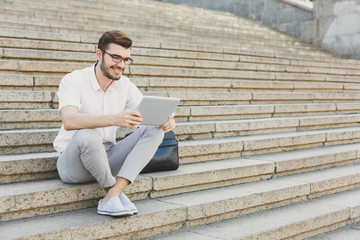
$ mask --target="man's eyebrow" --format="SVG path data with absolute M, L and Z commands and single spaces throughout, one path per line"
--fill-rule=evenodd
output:
M 115 54 L 111 54 L 116 57 L 120 57 L 123 58 L 121 55 Z
M 110 54 L 113 55 L 115 57 L 119 57 L 124 59 L 131 58 L 129 57 L 125 57 L 125 58 L 120 55 L 116 54 Z

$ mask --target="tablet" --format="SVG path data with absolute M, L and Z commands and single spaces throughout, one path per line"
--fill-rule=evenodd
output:
M 177 98 L 156 97 L 152 96 L 144 96 L 141 101 L 137 109 L 140 110 L 138 111 L 142 114 L 143 122 L 140 124 L 143 125 L 160 126 L 162 125 L 166 122 L 168 118 L 175 110 L 181 99 Z

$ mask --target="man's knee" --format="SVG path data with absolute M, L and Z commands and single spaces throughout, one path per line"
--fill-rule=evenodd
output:
M 154 141 L 158 143 L 159 144 L 163 141 L 164 135 L 164 131 L 160 128 L 154 127 L 150 129 L 148 133 L 153 140 Z
M 78 143 L 78 146 L 83 147 L 92 148 L 96 148 L 103 145 L 102 144 L 102 143 L 100 135 L 97 129 L 80 129 L 82 130 L 78 130 L 74 136 L 76 139 Z

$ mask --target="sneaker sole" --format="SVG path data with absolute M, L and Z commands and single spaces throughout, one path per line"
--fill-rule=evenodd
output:
M 103 215 L 113 216 L 120 217 L 132 216 L 133 214 L 133 213 L 128 211 L 124 212 L 111 212 L 97 211 L 98 214 Z

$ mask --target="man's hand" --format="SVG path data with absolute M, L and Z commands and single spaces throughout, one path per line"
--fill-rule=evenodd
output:
M 161 127 L 162 129 L 165 133 L 170 131 L 174 129 L 176 125 L 174 118 L 175 114 L 174 113 L 170 116 L 169 116 L 168 120 L 161 126 L 157 126 L 157 127 Z
M 127 109 L 119 114 L 115 115 L 115 125 L 116 125 L 122 128 L 132 128 L 136 127 L 141 124 L 141 123 L 143 120 L 141 114 L 138 110 L 134 109 Z

